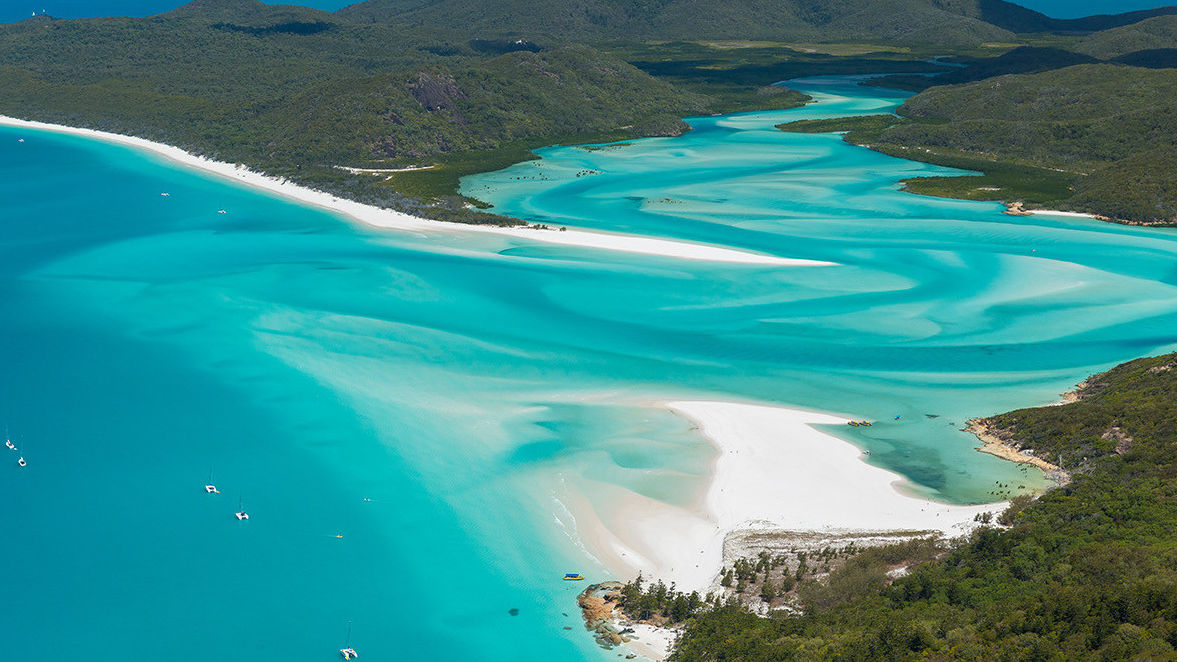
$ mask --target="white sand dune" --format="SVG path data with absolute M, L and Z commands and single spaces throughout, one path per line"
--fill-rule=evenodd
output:
M 520 240 L 695 260 L 770 266 L 828 266 L 833 263 L 801 259 L 784 258 L 699 243 L 643 237 L 633 235 L 577 230 L 558 231 L 519 227 L 506 228 L 434 221 L 345 199 L 228 163 L 215 161 L 189 153 L 180 148 L 136 137 L 94 130 L 0 116 L 0 125 L 50 131 L 87 137 L 147 150 L 181 164 L 221 176 L 298 201 L 332 210 L 369 226 L 424 234 L 435 233 L 480 233 L 512 237 Z

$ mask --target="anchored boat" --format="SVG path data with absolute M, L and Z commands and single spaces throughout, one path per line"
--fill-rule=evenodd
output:
M 208 480 L 205 486 L 206 493 L 214 494 L 218 494 L 220 493 L 218 489 L 213 482 L 212 477 L 212 471 L 210 468 L 210 472 Z
M 357 651 L 350 647 L 351 623 L 349 620 L 348 627 L 347 636 L 345 640 L 345 647 L 340 649 L 340 654 L 344 660 L 350 660 L 359 658 Z

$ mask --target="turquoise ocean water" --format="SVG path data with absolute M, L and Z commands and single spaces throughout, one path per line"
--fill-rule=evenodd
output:
M 971 450 L 975 440 L 957 430 L 967 417 L 1049 401 L 1092 370 L 1177 344 L 1177 233 L 1063 218 L 1002 216 L 998 205 L 921 198 L 898 192 L 898 179 L 943 170 L 850 147 L 832 135 L 784 134 L 771 127 L 787 119 L 887 110 L 900 101 L 845 80 L 798 82 L 822 101 L 805 109 L 690 120 L 696 130 L 681 138 L 645 140 L 601 149 L 549 148 L 540 160 L 465 180 L 465 190 L 511 213 L 546 222 L 686 239 L 840 264 L 821 268 L 785 268 L 684 261 L 483 236 L 426 236 L 364 229 L 334 215 L 179 167 L 135 150 L 46 132 L 0 128 L 0 416 L 31 465 L 22 470 L 0 453 L 0 524 L 6 532 L 0 586 L 6 605 L 0 631 L 4 659 L 102 662 L 146 653 L 159 660 L 335 660 L 350 620 L 364 660 L 599 660 L 574 611 L 575 585 L 557 580 L 567 570 L 606 574 L 576 542 L 557 496 L 609 484 L 681 505 L 697 497 L 713 453 L 688 422 L 642 403 L 661 398 L 726 397 L 802 406 L 883 420 L 868 430 L 834 429 L 928 495 L 959 502 L 984 502 L 995 479 L 1038 484 L 1015 467 Z M 210 470 L 223 495 L 201 490 Z M 240 498 L 253 519 L 233 519 Z

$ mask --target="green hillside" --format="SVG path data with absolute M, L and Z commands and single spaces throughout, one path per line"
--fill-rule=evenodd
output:
M 847 126 L 848 139 L 891 154 L 989 173 L 988 177 L 935 178 L 908 182 L 911 191 L 977 199 L 1020 200 L 1035 206 L 1083 211 L 1137 223 L 1177 224 L 1177 170 L 1166 166 L 1177 147 L 1177 69 L 1149 69 L 1109 64 L 1086 64 L 1035 74 L 1000 76 L 966 84 L 933 87 L 909 99 L 898 111 L 903 118 L 892 120 L 890 128 Z
M 1152 18 L 1126 26 L 1095 33 L 1084 38 L 1075 50 L 1103 59 L 1108 59 L 1143 50 L 1177 48 L 1177 14 Z
M 1034 503 L 1017 502 L 1001 519 L 1009 528 L 984 528 L 943 558 L 909 568 L 906 576 L 892 581 L 885 564 L 847 564 L 847 571 L 837 572 L 800 617 L 761 618 L 731 606 L 703 613 L 689 622 L 672 658 L 674 662 L 817 660 L 1174 660 L 1177 643 L 1177 354 L 1130 362 L 1089 380 L 1077 403 L 1017 411 L 988 419 L 994 430 L 1025 448 L 1062 461 L 1074 471 L 1072 483 L 1048 492 Z
M 368 0 L 339 11 L 339 16 L 354 20 L 420 26 L 456 25 L 473 33 L 509 36 L 553 36 L 589 41 L 664 39 L 676 40 L 727 39 L 789 41 L 877 39 L 925 43 L 973 45 L 988 41 L 1009 41 L 1013 34 L 980 19 L 981 11 L 973 0 L 737 0 L 719 3 L 696 0 L 550 0 L 537 12 L 535 3 L 522 0 L 444 0 L 432 2 L 417 0 Z

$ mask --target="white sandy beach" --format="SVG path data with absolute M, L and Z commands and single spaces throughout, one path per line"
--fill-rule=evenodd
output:
M 298 185 L 232 164 L 215 161 L 191 154 L 179 148 L 141 138 L 94 130 L 0 116 L 0 125 L 78 135 L 146 150 L 178 163 L 227 178 L 295 200 L 340 213 L 354 220 L 373 227 L 426 234 L 437 233 L 480 233 L 504 236 L 534 242 L 697 260 L 769 266 L 830 266 L 828 262 L 778 257 L 705 244 L 621 234 L 578 230 L 556 231 L 521 227 L 507 228 L 435 221 L 359 203 Z
M 1038 214 L 1078 218 L 1093 219 L 1093 220 L 1098 218 L 1096 215 L 1088 213 L 1041 209 L 1030 209 L 1029 211 L 1034 215 L 1038 215 Z
M 830 532 L 935 531 L 957 536 L 973 528 L 977 513 L 1001 511 L 1005 504 L 970 506 L 945 505 L 911 496 L 896 488 L 904 481 L 900 475 L 867 464 L 856 446 L 811 427 L 815 424 L 844 424 L 846 419 L 827 414 L 756 404 L 709 401 L 679 401 L 667 403 L 668 408 L 697 423 L 719 452 L 703 501 L 694 509 L 678 508 L 633 494 L 615 500 L 618 505 L 609 513 L 586 513 L 584 507 L 576 507 L 578 528 L 587 547 L 611 568 L 675 583 L 680 589 L 705 591 L 712 586 L 721 567 L 724 536 L 734 530 L 762 528 Z
M 652 626 L 645 624 L 629 624 L 625 627 L 633 628 L 634 632 L 633 639 L 624 645 L 641 657 L 656 661 L 665 659 L 669 655 L 679 631 L 672 629 Z

